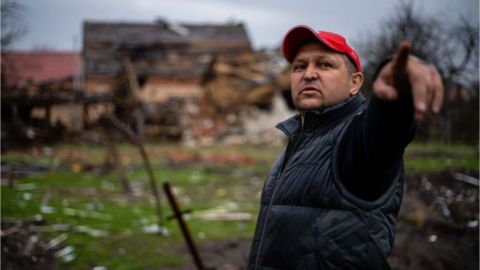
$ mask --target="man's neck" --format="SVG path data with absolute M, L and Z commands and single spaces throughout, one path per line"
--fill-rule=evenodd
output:
M 301 126 L 303 127 L 305 123 L 305 116 L 307 111 L 315 111 L 319 113 L 323 113 L 323 112 L 335 107 L 339 107 L 347 103 L 353 98 L 359 94 L 357 94 L 352 96 L 351 96 L 346 99 L 342 101 L 337 103 L 330 106 L 325 107 L 321 107 L 313 109 L 306 110 L 302 109 L 299 109 L 298 111 L 301 117 Z

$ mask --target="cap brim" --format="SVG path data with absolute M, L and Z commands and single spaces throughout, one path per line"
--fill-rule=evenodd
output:
M 288 31 L 283 40 L 282 44 L 282 48 L 283 54 L 285 59 L 290 63 L 292 62 L 299 48 L 307 42 L 312 40 L 317 40 L 324 43 L 317 35 L 316 31 L 309 27 L 305 25 L 300 25 L 292 28 Z

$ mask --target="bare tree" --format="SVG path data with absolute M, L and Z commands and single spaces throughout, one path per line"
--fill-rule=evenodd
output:
M 27 32 L 27 28 L 24 22 L 24 6 L 12 0 L 3 0 L 1 4 L 1 41 L 2 51 L 7 49 L 12 43 L 22 36 Z
M 436 65 L 446 83 L 461 83 L 468 86 L 473 85 L 478 79 L 478 25 L 473 25 L 463 17 L 455 25 L 448 25 L 445 21 L 433 16 L 426 15 L 415 11 L 412 1 L 401 1 L 395 9 L 395 13 L 382 23 L 377 35 L 373 34 L 365 36 L 365 40 L 358 42 L 357 46 L 363 59 L 364 70 L 368 80 L 363 90 L 371 89 L 371 79 L 381 61 L 393 55 L 401 41 L 406 40 L 410 41 L 414 47 L 412 53 L 425 61 Z
M 373 77 L 381 62 L 393 56 L 402 40 L 409 40 L 413 46 L 412 54 L 437 67 L 441 75 L 447 92 L 443 114 L 432 121 L 423 123 L 419 128 L 419 138 L 426 140 L 433 138 L 442 139 L 447 142 L 461 141 L 478 142 L 478 85 L 479 79 L 478 68 L 479 32 L 478 25 L 474 25 L 465 18 L 460 18 L 455 24 L 449 24 L 437 17 L 423 14 L 415 11 L 412 1 L 401 1 L 395 9 L 395 13 L 384 21 L 379 29 L 378 34 L 368 34 L 364 36 L 364 40 L 356 44 L 363 59 L 363 70 L 366 76 L 366 81 L 362 89 L 363 92 L 368 94 L 371 90 Z M 462 100 L 458 98 L 464 91 L 468 92 L 469 97 Z
M 444 61 L 441 66 L 445 69 L 444 71 L 446 82 L 454 82 L 461 83 L 473 89 L 479 89 L 474 87 L 478 82 L 478 52 L 479 46 L 478 42 L 479 36 L 479 31 L 478 26 L 471 25 L 466 19 L 462 17 L 458 24 L 454 25 L 448 32 L 447 36 L 444 41 L 446 45 L 445 53 L 452 57 L 438 56 L 437 62 Z

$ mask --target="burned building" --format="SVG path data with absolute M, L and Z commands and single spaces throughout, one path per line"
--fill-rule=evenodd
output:
M 221 56 L 233 56 L 244 53 L 252 53 L 250 42 L 243 24 L 204 25 L 170 24 L 164 21 L 149 24 L 85 22 L 84 27 L 83 57 L 84 61 L 85 87 L 88 91 L 112 91 L 116 77 L 122 70 L 124 57 L 130 57 L 142 91 L 145 90 L 143 95 L 151 100 L 164 100 L 167 96 L 176 95 L 182 96 L 196 93 L 201 79 L 213 58 Z
M 20 115 L 26 126 L 39 126 L 32 123 L 32 119 L 42 118 L 46 126 L 53 126 L 57 122 L 73 131 L 103 129 L 99 119 L 106 115 L 114 116 L 131 127 L 141 137 L 197 141 L 214 141 L 231 134 L 240 134 L 246 130 L 245 122 L 257 118 L 255 113 L 246 113 L 249 108 L 272 111 L 273 98 L 278 91 L 284 89 L 287 81 L 281 62 L 278 50 L 253 51 L 245 26 L 241 23 L 209 24 L 175 24 L 160 20 L 152 23 L 102 22 L 87 21 L 83 25 L 83 49 L 81 53 L 48 53 L 30 52 L 22 54 L 2 54 L 2 121 L 6 116 L 11 121 Z M 9 133 L 12 129 L 6 128 L 2 135 Z M 43 76 L 50 72 L 52 76 Z
M 117 114 L 127 116 L 133 112 L 132 106 L 121 104 L 128 100 L 137 100 L 140 104 L 143 116 L 135 121 L 145 121 L 147 131 L 154 129 L 159 133 L 166 134 L 171 133 L 175 136 L 182 136 L 182 120 L 178 112 L 197 111 L 185 107 L 191 99 L 200 98 L 205 94 L 202 85 L 205 79 L 205 75 L 217 59 L 235 57 L 242 55 L 252 55 L 253 51 L 244 25 L 240 23 L 214 24 L 174 24 L 160 20 L 154 23 L 135 23 L 85 22 L 83 27 L 84 35 L 83 53 L 84 67 L 84 91 L 98 93 L 111 92 L 121 99 L 112 110 Z M 106 106 L 102 110 L 110 110 Z M 102 107 L 94 110 L 101 111 Z
M 244 107 L 255 106 L 263 109 L 270 108 L 275 91 L 283 88 L 283 76 L 278 76 L 283 70 L 274 59 L 279 56 L 277 51 L 253 51 L 245 26 L 241 23 L 211 24 L 174 24 L 160 20 L 154 23 L 118 23 L 84 22 L 84 83 L 85 91 L 94 92 L 112 92 L 117 98 L 117 103 L 110 110 L 139 133 L 152 137 L 164 137 L 200 140 L 215 140 L 239 129 Z

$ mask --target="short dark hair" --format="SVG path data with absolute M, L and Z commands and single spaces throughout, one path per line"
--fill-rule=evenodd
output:
M 357 72 L 357 69 L 355 65 L 352 61 L 347 55 L 343 54 L 342 55 L 344 62 L 347 68 L 347 70 L 349 74 L 353 74 L 353 73 Z

